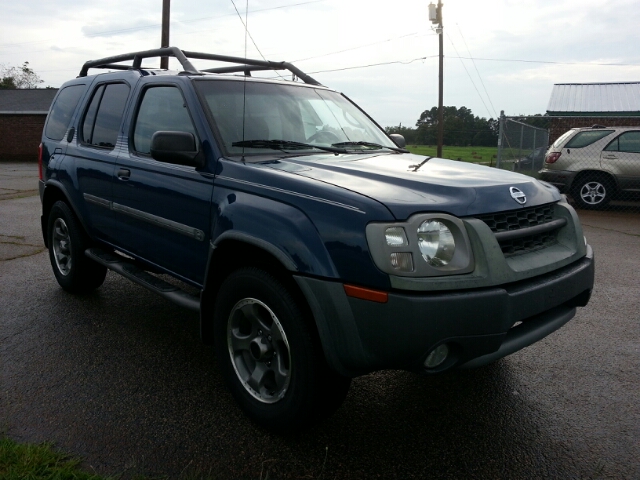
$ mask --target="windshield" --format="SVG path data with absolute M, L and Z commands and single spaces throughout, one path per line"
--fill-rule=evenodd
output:
M 321 151 L 351 152 L 376 150 L 382 148 L 398 149 L 396 145 L 361 111 L 341 95 L 331 91 L 301 86 L 227 80 L 205 81 L 195 81 L 196 87 L 204 100 L 219 131 L 224 148 L 229 155 L 246 155 L 271 153 L 275 150 L 317 153 Z

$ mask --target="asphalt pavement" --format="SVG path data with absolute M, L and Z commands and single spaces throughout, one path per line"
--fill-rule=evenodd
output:
M 536 344 L 485 368 L 430 377 L 395 371 L 379 372 L 355 379 L 346 401 L 332 417 L 305 433 L 287 437 L 274 436 L 247 421 L 223 385 L 212 348 L 199 343 L 198 315 L 180 308 L 110 272 L 103 287 L 88 296 L 72 296 L 62 291 L 54 279 L 39 228 L 40 207 L 36 165 L 0 163 L 0 431 L 21 442 L 51 442 L 66 452 L 83 457 L 86 468 L 125 479 L 141 474 L 173 478 L 196 478 L 200 475 L 224 479 L 321 478 L 325 479 L 414 478 L 509 479 L 554 478 L 640 479 L 640 214 L 634 211 L 579 212 L 586 236 L 596 253 L 596 284 L 591 301 L 566 326 Z

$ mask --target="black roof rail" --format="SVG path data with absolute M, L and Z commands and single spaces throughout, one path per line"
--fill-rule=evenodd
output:
M 275 62 L 263 60 L 257 60 L 238 57 L 180 50 L 176 46 L 129 53 L 85 62 L 78 77 L 87 77 L 88 69 L 93 68 L 124 70 L 136 70 L 141 69 L 142 60 L 146 58 L 165 57 L 174 57 L 181 63 L 184 73 L 195 75 L 203 75 L 207 73 L 231 73 L 244 72 L 248 77 L 252 71 L 287 70 L 306 83 L 320 86 L 320 83 L 293 65 L 287 62 Z M 228 67 L 219 67 L 200 70 L 196 69 L 190 61 L 189 59 L 211 60 L 236 64 Z M 118 62 L 132 61 L 132 65 L 123 65 Z

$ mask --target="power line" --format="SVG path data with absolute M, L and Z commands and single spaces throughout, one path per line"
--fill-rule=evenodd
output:
M 420 60 L 423 60 L 431 58 L 437 58 L 437 55 L 431 55 L 433 56 L 428 56 L 416 58 L 412 60 L 406 61 L 395 61 L 372 64 L 357 66 L 347 67 L 336 69 L 316 71 L 307 73 L 311 74 L 324 73 L 330 72 L 343 71 L 348 70 L 366 68 L 394 64 L 410 64 Z
M 328 56 L 342 53 L 372 46 L 404 38 L 418 35 L 419 32 L 415 32 L 413 33 L 404 35 L 397 37 L 393 37 L 388 39 L 367 44 L 349 48 L 324 54 L 316 56 L 293 60 L 292 62 L 301 62 L 305 61 L 324 57 Z M 436 34 L 429 34 L 430 36 L 434 36 Z
M 462 64 L 474 88 L 478 94 L 485 108 L 489 114 L 489 116 L 491 116 L 491 112 L 487 106 L 482 96 L 477 88 L 475 83 L 468 70 L 465 64 L 461 61 Z M 456 52 L 457 55 L 459 53 L 458 52 L 449 35 L 447 33 L 447 37 Z M 460 58 L 459 55 L 458 58 Z
M 488 100 L 493 110 L 494 117 L 499 117 L 492 102 L 485 85 L 480 74 L 475 62 L 472 57 L 473 64 L 479 79 L 481 83 Z M 472 56 L 461 29 L 457 23 L 456 23 L 461 37 L 470 56 Z
M 247 43 L 246 39 L 247 35 L 248 35 L 256 49 L 260 55 L 263 59 L 263 60 L 267 61 L 248 30 L 248 0 L 247 0 L 247 5 L 245 11 L 245 20 L 243 20 L 241 15 L 236 6 L 234 0 L 231 0 L 232 3 L 240 20 L 244 27 L 245 31 L 245 59 L 247 56 L 247 49 L 246 47 Z M 283 79 L 285 78 L 281 74 L 277 72 L 278 76 Z
M 540 64 L 570 65 L 600 66 L 640 66 L 640 64 L 622 63 L 604 63 L 582 62 L 570 62 L 548 61 L 534 60 L 512 59 L 507 59 L 485 58 L 475 57 L 475 60 L 505 62 L 535 63 Z M 459 56 L 451 58 L 456 58 L 472 60 L 474 59 L 470 57 Z

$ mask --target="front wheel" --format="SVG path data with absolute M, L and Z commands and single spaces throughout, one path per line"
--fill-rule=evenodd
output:
M 232 273 L 225 281 L 218 292 L 214 315 L 214 330 L 217 359 L 224 377 L 233 395 L 247 415 L 257 423 L 271 430 L 283 433 L 302 429 L 330 413 L 338 407 L 346 395 L 350 384 L 350 379 L 342 377 L 329 370 L 324 359 L 319 343 L 312 333 L 297 301 L 284 284 L 267 272 L 256 268 L 243 268 Z
M 101 286 L 106 276 L 106 268 L 85 256 L 84 252 L 88 245 L 87 237 L 75 216 L 66 203 L 58 201 L 53 205 L 48 218 L 48 240 L 50 261 L 56 278 L 62 288 L 72 293 L 87 293 Z
M 585 209 L 594 209 L 603 207 L 609 203 L 613 194 L 614 188 L 613 184 L 608 177 L 604 175 L 594 174 L 589 174 L 577 179 L 573 188 L 573 197 L 578 207 Z

